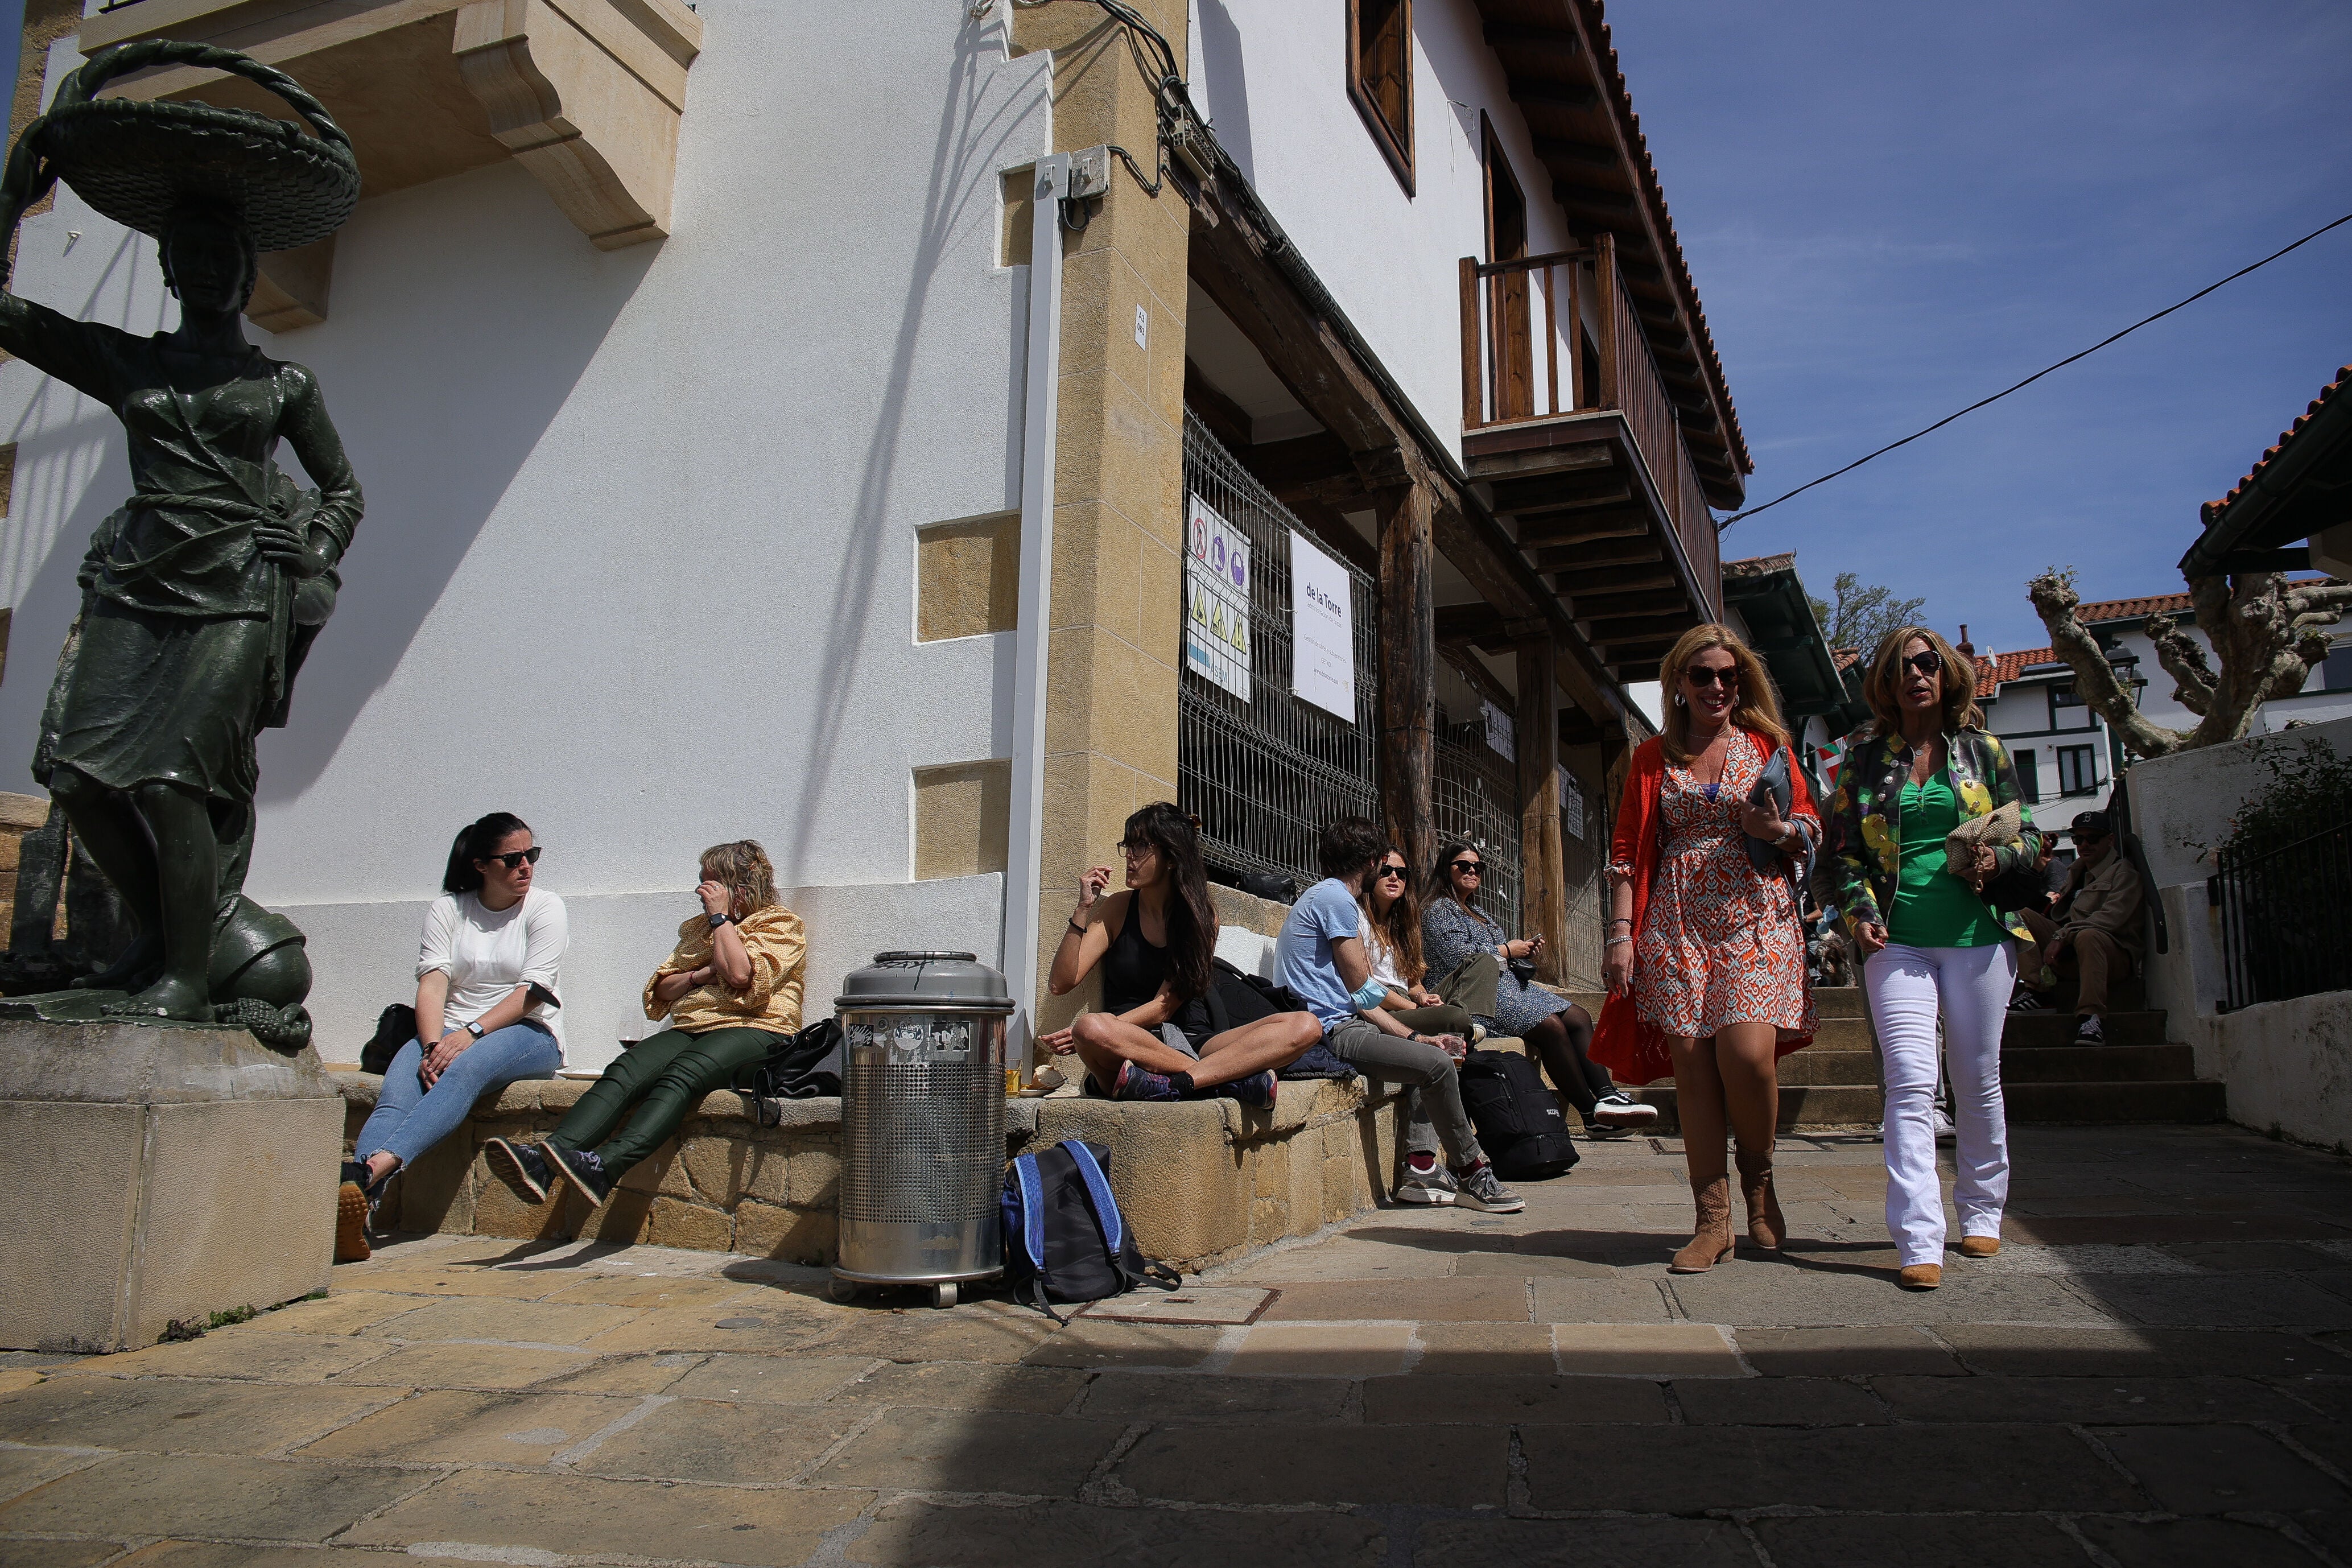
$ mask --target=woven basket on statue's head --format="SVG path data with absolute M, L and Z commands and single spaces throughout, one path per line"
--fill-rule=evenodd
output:
M 175 214 L 191 206 L 215 207 L 240 216 L 259 251 L 284 250 L 326 238 L 348 218 L 359 199 L 361 177 L 348 138 L 319 102 L 286 75 L 236 51 L 173 40 L 143 40 L 104 50 L 66 79 L 48 111 L 27 127 L 9 158 L 7 186 L 30 200 L 51 180 L 61 178 L 96 212 L 160 239 Z M 95 98 L 98 88 L 113 79 L 158 65 L 195 66 L 240 75 L 282 98 L 316 132 L 251 111 L 193 102 Z

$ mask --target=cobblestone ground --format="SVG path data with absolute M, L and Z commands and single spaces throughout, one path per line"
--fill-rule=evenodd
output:
M 1780 1166 L 1795 1241 L 1787 1255 L 1670 1279 L 1663 1264 L 1688 1217 L 1673 1142 L 1596 1142 L 1572 1176 L 1530 1186 L 1523 1216 L 1388 1210 L 1187 1289 L 1111 1304 L 1157 1323 L 1087 1312 L 1065 1328 L 994 1300 L 938 1313 L 909 1296 L 835 1305 L 814 1272 L 698 1254 L 419 1239 L 335 1271 L 333 1293 L 187 1342 L 105 1359 L 0 1358 L 0 1563 L 331 1567 L 362 1552 L 544 1564 L 570 1559 L 776 1564 L 1698 1564 L 2305 1565 L 2352 1558 L 2352 1165 L 2228 1129 L 2023 1130 L 2006 1250 L 1990 1264 L 1950 1258 L 1941 1292 L 1906 1295 L 1891 1285 L 1875 1142 L 1791 1140 Z

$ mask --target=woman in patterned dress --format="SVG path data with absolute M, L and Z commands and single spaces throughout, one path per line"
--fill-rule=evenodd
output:
M 1635 750 L 1611 857 L 1612 908 L 1602 968 L 1609 993 L 1592 1055 L 1625 1080 L 1643 1084 L 1672 1071 L 1696 1212 L 1694 1239 L 1674 1256 L 1673 1272 L 1704 1272 L 1733 1253 L 1725 1142 L 1727 1120 L 1735 1142 L 1751 1242 L 1777 1250 L 1786 1230 L 1771 1182 L 1778 1111 L 1777 1058 L 1811 1042 L 1816 1012 L 1806 981 L 1804 942 L 1790 869 L 1810 857 L 1822 830 L 1800 768 L 1790 766 L 1790 809 L 1748 805 L 1748 796 L 1775 752 L 1790 746 L 1769 678 L 1757 656 L 1726 626 L 1706 624 L 1683 635 L 1663 665 L 1670 698 L 1662 734 Z M 1781 870 L 1759 872 L 1747 852 L 1750 836 L 1776 845 L 1785 857 Z
M 1947 1236 L 1933 1127 L 1939 1010 L 1945 1023 L 1943 1051 L 1954 1088 L 1956 1175 L 1953 1198 L 1962 1226 L 1961 1256 L 1979 1259 L 1996 1255 L 2010 1173 L 2000 1047 L 2019 953 L 2035 945 L 2021 914 L 1998 910 L 1982 896 L 1989 882 L 2039 861 L 2041 842 L 2005 746 L 1981 728 L 1974 667 L 1931 628 L 1906 626 L 1887 635 L 1873 657 L 1864 691 L 1874 720 L 1848 743 L 1832 799 L 1825 871 L 1845 925 L 1864 954 L 1863 982 L 1885 1077 L 1886 1224 L 1898 1247 L 1899 1284 L 1913 1290 L 1938 1288 Z M 1945 839 L 1963 820 L 1988 816 L 2014 802 L 2021 814 L 2019 843 L 1979 849 L 1965 875 L 1949 868 Z

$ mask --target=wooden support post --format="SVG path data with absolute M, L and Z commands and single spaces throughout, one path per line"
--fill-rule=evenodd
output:
M 1435 644 L 1433 573 L 1434 495 L 1423 485 L 1408 482 L 1377 487 L 1373 492 L 1380 531 L 1381 764 L 1385 828 L 1418 875 L 1434 854 L 1433 771 Z
M 1597 390 L 1597 407 L 1622 408 L 1623 405 L 1619 363 L 1621 353 L 1619 320 L 1621 312 L 1618 297 L 1622 283 L 1615 261 L 1615 241 L 1613 234 L 1605 231 L 1597 237 L 1595 247 L 1595 304 L 1600 333 L 1598 351 L 1601 385 Z
M 1515 734 L 1522 845 L 1521 901 L 1524 935 L 1545 937 L 1547 945 L 1537 969 L 1540 979 L 1559 984 L 1566 944 L 1565 876 L 1557 775 L 1559 747 L 1558 699 L 1555 685 L 1558 648 L 1549 633 L 1519 643 L 1517 648 L 1517 705 Z

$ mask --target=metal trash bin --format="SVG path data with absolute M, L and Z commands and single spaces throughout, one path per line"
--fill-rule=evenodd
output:
M 1003 976 L 966 952 L 888 952 L 847 977 L 835 1005 L 845 1034 L 838 1244 L 833 1294 L 845 1301 L 861 1283 L 931 1286 L 935 1308 L 955 1305 L 958 1281 L 997 1276 L 1003 1268 L 999 1198 L 1005 1152 L 1006 1023 L 1014 1007 Z

